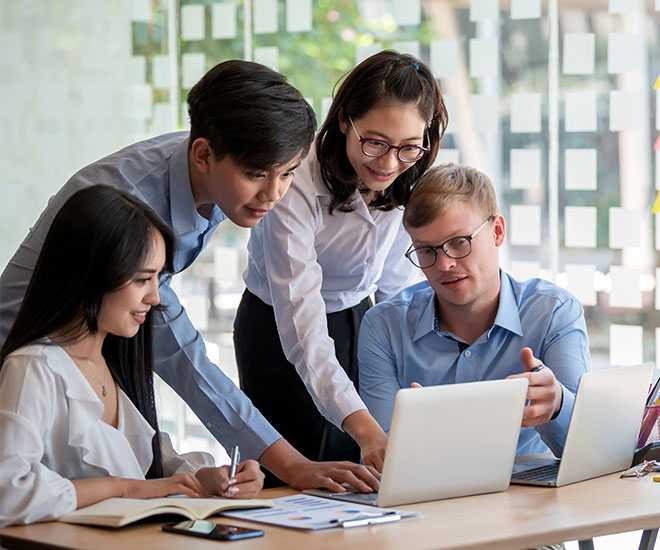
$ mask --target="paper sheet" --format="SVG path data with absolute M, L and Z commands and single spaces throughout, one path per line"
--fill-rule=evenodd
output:
M 132 56 L 130 59 L 129 69 L 130 75 L 130 84 L 146 84 L 146 56 Z
M 279 49 L 276 47 L 260 47 L 258 48 L 254 48 L 254 61 L 262 64 L 270 68 L 275 71 L 279 71 Z
M 537 93 L 525 93 L 521 94 L 511 94 L 511 133 L 537 133 L 541 131 L 541 94 Z
M 499 56 L 499 47 L 497 39 L 493 38 L 487 38 L 481 39 L 472 37 L 469 41 L 469 64 L 471 77 L 486 77 L 497 76 L 498 72 Z
M 356 48 L 356 65 L 367 58 L 383 49 L 381 43 L 377 42 L 369 45 L 358 45 Z
M 611 289 L 609 305 L 612 307 L 631 308 L 640 309 L 642 305 L 642 295 L 640 287 L 641 271 L 637 269 L 620 266 L 610 266 Z
M 597 244 L 597 208 L 586 206 L 566 206 L 564 213 L 564 224 L 565 230 L 564 243 L 566 247 L 596 248 Z
M 643 0 L 609 0 L 608 9 L 609 13 L 616 13 L 637 12 L 641 10 Z
M 321 120 L 325 120 L 332 104 L 332 98 L 330 97 L 323 97 L 321 100 Z
M 530 189 L 539 188 L 541 184 L 541 153 L 540 149 L 511 149 L 510 154 L 511 178 L 511 188 L 516 189 Z
M 306 32 L 312 30 L 312 0 L 286 0 L 286 26 L 288 32 Z
M 517 280 L 526 280 L 532 278 L 541 277 L 541 263 L 534 261 L 519 261 L 512 261 L 509 271 Z
M 627 209 L 612 206 L 609 210 L 609 247 L 617 249 L 619 248 L 641 246 L 641 227 L 642 213 L 637 210 Z
M 445 134 L 450 134 L 456 132 L 458 128 L 458 111 L 457 98 L 452 95 L 445 95 L 444 98 L 445 105 L 448 113 L 448 124 L 446 129 Z
M 597 129 L 597 113 L 596 92 L 568 92 L 565 96 L 565 128 L 567 132 L 595 132 Z
M 496 132 L 498 129 L 499 118 L 498 113 L 498 97 L 494 95 L 474 94 L 471 97 L 472 122 L 474 130 L 478 132 Z
M 564 35 L 563 60 L 563 73 L 567 75 L 574 75 L 578 74 L 585 75 L 590 75 L 594 73 L 595 59 L 595 33 L 568 33 Z
M 565 268 L 567 277 L 567 289 L 585 306 L 593 306 L 597 305 L 597 294 L 594 285 L 594 277 L 596 270 L 596 266 L 589 264 L 566 264 Z
M 204 6 L 199 4 L 189 4 L 181 7 L 181 39 L 185 41 L 198 40 L 203 40 L 205 33 L 205 17 Z
M 613 366 L 627 366 L 643 363 L 643 355 L 642 351 L 643 343 L 643 326 L 610 324 L 610 342 L 609 346 L 610 352 L 610 364 Z
M 438 153 L 434 162 L 434 166 L 437 165 L 450 162 L 457 164 L 460 162 L 460 157 L 458 149 L 448 149 L 442 148 L 438 150 Z
M 415 40 L 410 41 L 393 42 L 391 48 L 401 53 L 406 53 L 418 58 L 420 57 L 420 42 Z
M 630 33 L 623 32 L 619 33 L 609 33 L 608 38 L 608 73 L 613 74 L 617 74 L 629 72 L 636 72 L 642 70 L 642 36 L 637 33 Z
M 225 2 L 212 5 L 212 37 L 215 39 L 230 39 L 237 37 L 237 25 L 236 4 L 233 2 Z
M 168 89 L 170 84 L 170 74 L 169 55 L 154 55 L 152 58 L 152 77 L 153 81 L 152 84 L 155 89 Z
M 511 0 L 511 20 L 534 19 L 540 18 L 542 14 L 541 4 L 541 0 Z
M 469 19 L 473 22 L 484 20 L 489 20 L 498 19 L 499 15 L 499 9 L 498 0 L 470 0 L 470 6 Z
M 253 9 L 253 30 L 255 34 L 263 34 L 276 33 L 278 30 L 278 7 L 277 0 L 254 0 Z
M 131 21 L 137 21 L 150 22 L 152 18 L 152 13 L 151 0 L 133 0 L 130 2 L 131 16 Z
M 565 176 L 564 185 L 567 190 L 597 190 L 597 149 L 566 149 L 564 162 L 565 172 Z
M 205 74 L 206 70 L 205 64 L 206 60 L 204 53 L 187 53 L 181 55 L 182 71 L 182 82 L 183 88 L 190 88 Z
M 655 309 L 660 311 L 660 267 L 656 267 L 655 270 Z M 660 367 L 660 362 L 655 364 Z M 655 330 L 660 330 L 659 328 Z
M 453 76 L 457 73 L 458 61 L 458 42 L 455 40 L 432 40 L 430 46 L 430 63 L 433 74 L 437 78 L 444 78 Z
M 221 512 L 222 516 L 291 528 L 315 531 L 334 528 L 338 527 L 336 520 L 360 512 L 372 513 L 383 512 L 391 510 L 372 506 L 348 503 L 304 494 L 296 494 L 272 499 L 274 506 L 268 509 L 230 510 Z M 407 510 L 401 514 L 409 515 Z M 413 516 L 419 514 L 411 512 Z
M 404 26 L 419 25 L 421 21 L 421 0 L 393 0 L 393 4 L 392 9 L 394 18 L 396 23 L 399 27 Z
M 538 246 L 541 242 L 541 210 L 540 206 L 534 205 L 512 205 L 510 210 L 511 216 L 511 244 L 516 245 L 525 245 Z

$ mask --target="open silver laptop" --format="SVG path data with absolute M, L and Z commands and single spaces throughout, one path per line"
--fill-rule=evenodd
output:
M 306 493 L 353 502 L 382 506 L 396 506 L 411 503 L 504 490 L 508 487 L 517 445 L 528 384 L 527 379 L 509 379 L 404 389 L 399 390 L 396 395 L 379 492 L 370 494 L 354 493 L 335 493 L 319 490 L 307 490 Z
M 653 362 L 640 365 L 611 369 L 583 374 L 580 379 L 561 460 L 555 459 L 529 458 L 515 463 L 511 483 L 542 485 L 556 487 L 623 470 L 630 467 L 645 406 L 645 402 L 653 372 Z

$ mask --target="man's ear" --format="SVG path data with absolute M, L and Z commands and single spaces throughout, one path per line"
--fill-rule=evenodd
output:
M 495 237 L 495 244 L 497 248 L 503 244 L 506 232 L 506 223 L 504 218 L 500 215 L 495 215 L 493 222 L 493 230 Z
M 207 138 L 196 138 L 191 147 L 191 161 L 199 172 L 206 174 L 208 173 L 210 165 L 215 160 L 214 153 Z

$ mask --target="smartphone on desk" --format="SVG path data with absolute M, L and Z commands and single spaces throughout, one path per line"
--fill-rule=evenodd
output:
M 248 538 L 264 536 L 264 532 L 261 530 L 211 522 L 206 520 L 186 520 L 173 524 L 166 524 L 161 527 L 165 531 L 183 534 L 218 540 L 238 540 Z

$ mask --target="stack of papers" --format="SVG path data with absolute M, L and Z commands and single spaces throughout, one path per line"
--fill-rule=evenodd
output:
M 223 511 L 221 515 L 238 519 L 286 527 L 314 531 L 342 527 L 350 527 L 395 521 L 404 518 L 420 516 L 417 512 L 397 510 L 343 502 L 304 494 L 297 494 L 273 499 L 273 507 L 268 509 L 258 509 L 227 511 Z

